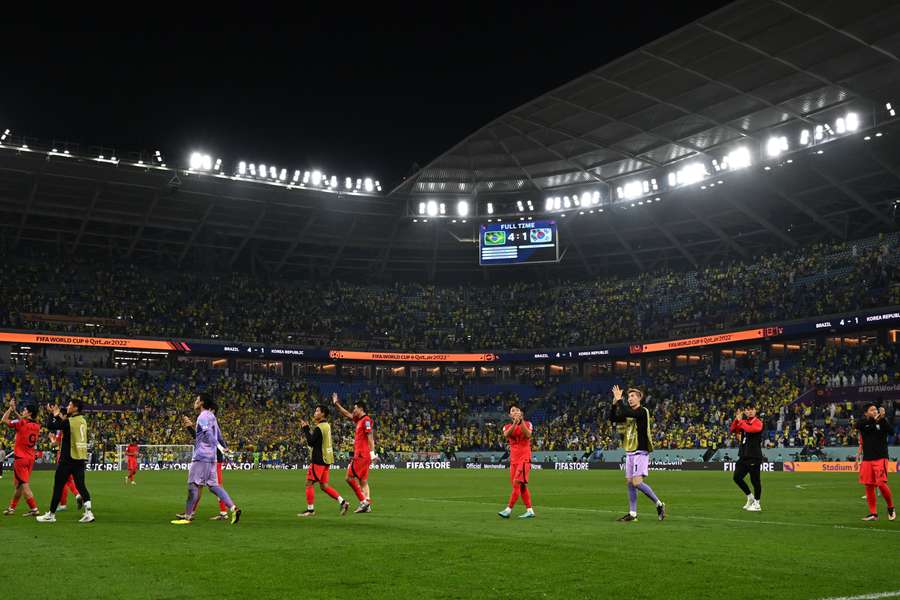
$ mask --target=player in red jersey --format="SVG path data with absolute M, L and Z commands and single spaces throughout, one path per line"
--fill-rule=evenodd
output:
M 57 512 L 67 510 L 67 499 L 70 492 L 75 496 L 78 509 L 81 510 L 82 506 L 82 498 L 78 490 L 74 480 L 74 476 L 70 475 L 68 480 L 64 486 L 60 497 L 59 504 L 57 508 Z M 58 448 L 56 462 L 59 463 L 62 452 L 61 443 L 63 435 L 61 431 L 54 434 L 51 432 L 50 437 L 51 443 Z
M 531 440 L 533 428 L 531 422 L 524 420 L 524 413 L 518 405 L 514 404 L 508 409 L 512 421 L 503 426 L 502 432 L 510 447 L 510 475 L 512 486 L 512 492 L 507 507 L 498 513 L 501 518 L 508 519 L 517 500 L 521 497 L 527 511 L 518 517 L 523 519 L 534 518 L 535 514 L 533 510 L 530 492 L 528 486 L 531 467 Z
M 893 521 L 896 517 L 892 494 L 887 482 L 887 474 L 889 454 L 888 440 L 893 431 L 892 425 L 886 418 L 886 410 L 882 407 L 878 407 L 873 403 L 866 403 L 863 417 L 857 425 L 860 443 L 857 455 L 857 461 L 859 465 L 859 482 L 865 486 L 869 513 L 863 520 L 874 521 L 878 519 L 876 497 L 876 487 L 880 492 L 887 505 L 888 518 Z
M 10 399 L 9 405 L 2 417 L 2 422 L 16 431 L 14 450 L 14 478 L 15 492 L 8 508 L 4 511 L 3 515 L 11 515 L 15 513 L 16 506 L 23 495 L 30 510 L 23 516 L 36 516 L 40 514 L 29 483 L 35 459 L 35 448 L 41 426 L 36 421 L 38 410 L 35 405 L 29 405 L 24 408 L 21 415 L 17 415 L 15 399 Z M 13 414 L 18 418 L 12 419 Z
M 126 485 L 130 482 L 134 486 L 136 483 L 134 478 L 138 470 L 138 463 L 137 461 L 139 453 L 139 449 L 137 444 L 133 442 L 127 446 L 125 454 L 127 458 L 127 464 L 128 474 L 125 481 Z
M 373 421 L 367 413 L 365 402 L 359 401 L 354 403 L 352 412 L 346 410 L 340 403 L 337 393 L 332 393 L 332 399 L 333 403 L 339 412 L 356 423 L 353 458 L 347 472 L 346 481 L 354 491 L 361 504 L 354 513 L 366 513 L 371 512 L 371 499 L 368 481 L 368 474 L 371 462 L 377 459 L 377 455 L 374 450 Z

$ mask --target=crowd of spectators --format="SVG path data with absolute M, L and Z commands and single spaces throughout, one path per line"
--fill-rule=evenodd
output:
M 851 242 L 816 245 L 741 262 L 709 266 L 696 272 L 648 272 L 635 277 L 569 281 L 535 280 L 499 285 L 436 285 L 420 284 L 368 285 L 355 282 L 279 281 L 236 273 L 220 274 L 111 261 L 103 264 L 71 257 L 7 258 L 0 262 L 0 327 L 70 331 L 74 332 L 337 347 L 417 350 L 549 348 L 656 339 L 699 332 L 900 303 L 898 234 L 892 234 Z
M 896 345 L 808 347 L 783 361 L 753 362 L 722 372 L 709 367 L 661 368 L 647 375 L 578 381 L 561 391 L 554 384 L 535 389 L 525 402 L 515 393 L 522 385 L 494 385 L 490 394 L 472 394 L 463 382 L 445 383 L 439 388 L 416 382 L 389 385 L 360 382 L 342 399 L 347 405 L 364 400 L 375 420 L 377 449 L 384 457 L 424 454 L 451 456 L 463 451 L 498 451 L 505 447 L 498 428 L 511 401 L 521 402 L 536 423 L 534 450 L 591 452 L 617 448 L 617 433 L 607 417 L 610 405 L 609 386 L 615 381 L 645 389 L 645 403 L 653 414 L 654 445 L 659 449 L 718 449 L 736 444 L 727 429 L 737 409 L 752 399 L 767 427 L 766 446 L 815 449 L 856 444 L 852 426 L 859 412 L 852 402 L 823 396 L 832 385 L 873 380 L 879 385 L 900 384 L 900 365 Z M 210 391 L 220 404 L 220 421 L 232 449 L 244 456 L 263 461 L 301 460 L 307 450 L 298 433 L 300 416 L 308 418 L 317 403 L 330 404 L 330 385 L 314 380 L 242 374 L 185 365 L 168 371 L 124 371 L 101 375 L 88 368 L 55 369 L 44 367 L 0 372 L 0 394 L 5 402 L 63 403 L 78 397 L 92 408 L 92 446 L 110 452 L 119 444 L 191 444 L 191 438 L 180 422 L 181 415 L 192 414 L 192 400 L 197 391 Z M 353 423 L 333 416 L 335 447 L 345 455 L 352 449 Z

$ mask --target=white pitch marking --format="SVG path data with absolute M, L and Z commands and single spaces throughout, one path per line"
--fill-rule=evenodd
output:
M 876 600 L 886 598 L 893 598 L 900 597 L 900 590 L 895 591 L 875 593 L 853 596 L 847 596 L 823 598 L 818 600 Z
M 807 523 L 725 518 L 707 517 L 691 515 L 676 515 L 667 517 L 667 519 L 680 519 L 725 522 L 749 525 L 764 524 L 770 525 L 815 528 L 836 529 L 894 534 L 900 534 L 900 530 L 892 530 L 850 526 L 837 524 L 833 525 L 823 525 Z M 479 502 L 463 500 L 436 498 L 411 497 L 406 500 L 440 503 L 456 503 L 489 506 L 499 506 L 503 502 L 497 503 Z M 540 510 L 551 510 L 575 512 L 614 514 L 621 512 L 612 510 L 566 507 L 555 507 L 541 506 Z

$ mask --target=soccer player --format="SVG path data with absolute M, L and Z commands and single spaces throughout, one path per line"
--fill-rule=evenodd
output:
M 77 489 L 72 475 L 70 475 L 63 489 L 57 509 L 57 512 L 66 511 L 68 496 L 70 492 L 75 496 L 78 509 L 82 509 L 82 498 Z M 55 434 L 51 433 L 50 436 L 51 443 L 58 448 L 56 461 L 58 466 L 62 455 L 62 431 Z
M 756 408 L 752 403 L 748 403 L 743 410 L 738 410 L 729 431 L 736 434 L 740 439 L 739 456 L 733 478 L 738 487 L 744 492 L 747 498 L 743 510 L 754 512 L 761 511 L 760 501 L 761 497 L 761 485 L 760 472 L 763 456 L 761 445 L 763 422 L 756 416 Z M 743 479 L 749 474 L 753 489 L 753 494 Z
M 892 426 L 886 418 L 885 409 L 873 403 L 866 403 L 863 417 L 857 425 L 859 433 L 860 446 L 857 452 L 857 461 L 859 465 L 859 482 L 865 486 L 869 514 L 862 520 L 867 521 L 878 521 L 876 491 L 876 487 L 880 492 L 887 505 L 888 520 L 895 520 L 895 509 L 891 491 L 887 483 L 888 439 L 892 431 Z
M 504 424 L 502 432 L 510 447 L 509 457 L 512 492 L 507 506 L 497 514 L 502 518 L 508 519 L 520 495 L 527 511 L 518 517 L 521 519 L 534 518 L 535 514 L 532 505 L 530 491 L 528 487 L 531 464 L 531 439 L 533 427 L 530 421 L 525 421 L 522 409 L 514 403 L 508 411 L 512 422 Z
M 72 475 L 77 489 L 81 492 L 84 513 L 79 522 L 90 523 L 96 520 L 92 512 L 91 495 L 85 484 L 85 474 L 88 457 L 88 426 L 83 414 L 83 402 L 79 399 L 72 399 L 68 404 L 64 414 L 56 404 L 47 405 L 51 416 L 45 426 L 51 431 L 62 431 L 62 437 L 60 441 L 61 453 L 54 480 L 54 488 L 49 511 L 36 519 L 39 523 L 56 523 L 56 514 L 64 488 Z
M 205 486 L 222 501 L 231 512 L 231 525 L 238 524 L 242 511 L 234 503 L 224 488 L 220 486 L 214 468 L 217 461 L 216 448 L 224 450 L 220 442 L 222 438 L 215 415 L 211 409 L 215 406 L 210 396 L 204 392 L 195 396 L 194 409 L 199 413 L 195 427 L 195 444 L 188 477 L 188 496 L 186 502 L 185 512 L 176 516 L 173 524 L 181 525 L 190 524 L 193 520 L 201 488 Z
M 23 516 L 30 517 L 37 516 L 39 511 L 29 482 L 35 459 L 35 448 L 41 426 L 36 421 L 38 410 L 34 404 L 24 407 L 21 415 L 17 414 L 15 400 L 11 398 L 8 406 L 2 417 L 2 422 L 8 427 L 16 431 L 14 446 L 14 461 L 13 466 L 15 491 L 8 507 L 3 514 L 8 515 L 14 514 L 18 503 L 24 494 L 29 510 Z M 12 419 L 13 414 L 18 418 Z
M 368 481 L 368 473 L 372 462 L 378 458 L 374 450 L 373 421 L 367 413 L 365 402 L 359 401 L 354 403 L 352 412 L 346 410 L 340 403 L 337 393 L 332 393 L 332 403 L 342 415 L 352 420 L 356 425 L 354 444 L 354 454 L 350 465 L 347 471 L 346 480 L 355 493 L 360 502 L 354 513 L 367 513 L 372 511 L 370 491 Z
M 130 482 L 134 486 L 136 483 L 134 478 L 138 470 L 138 463 L 137 461 L 139 453 L 139 449 L 136 443 L 133 442 L 127 446 L 126 451 L 128 474 L 125 481 L 126 485 Z
M 648 408 L 641 406 L 643 392 L 636 388 L 628 388 L 627 405 L 623 401 L 623 389 L 617 385 L 612 388 L 613 402 L 609 420 L 617 424 L 617 429 L 622 438 L 622 445 L 626 452 L 625 474 L 628 488 L 629 500 L 629 512 L 617 520 L 623 522 L 637 521 L 637 492 L 641 491 L 656 504 L 658 519 L 663 520 L 666 515 L 666 506 L 643 480 L 648 476 L 649 464 L 649 455 L 653 450 L 650 426 L 650 414 Z
M 216 456 L 216 474 L 219 487 L 223 486 L 223 470 L 225 447 L 225 443 L 221 435 L 221 430 L 219 430 L 217 441 Z M 223 521 L 228 519 L 228 506 L 219 498 L 219 512 L 209 519 Z M 184 416 L 183 423 L 193 438 L 196 438 L 196 430 L 193 423 L 188 417 Z M 214 401 L 209 408 L 213 414 L 218 415 L 218 406 Z M 197 501 L 192 512 L 194 515 L 202 495 L 202 488 L 200 488 Z
M 335 489 L 328 485 L 330 466 L 334 461 L 330 424 L 326 422 L 329 412 L 328 408 L 323 405 L 317 405 L 313 415 L 314 428 L 310 429 L 309 423 L 301 418 L 300 425 L 312 453 L 311 463 L 306 476 L 306 489 L 307 510 L 297 516 L 308 517 L 315 515 L 314 499 L 315 493 L 315 484 L 318 483 L 323 491 L 338 502 L 341 516 L 345 516 L 350 504 L 340 496 Z

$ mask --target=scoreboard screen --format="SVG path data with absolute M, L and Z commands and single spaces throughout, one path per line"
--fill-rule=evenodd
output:
M 547 221 L 523 221 L 507 223 L 489 223 L 480 225 L 479 247 L 479 263 L 483 266 L 534 263 L 559 262 L 558 230 L 556 221 Z

